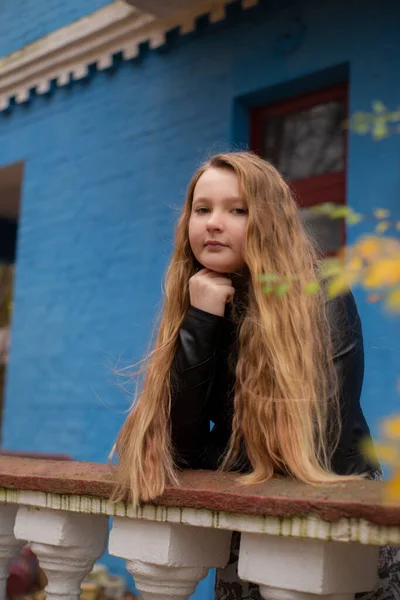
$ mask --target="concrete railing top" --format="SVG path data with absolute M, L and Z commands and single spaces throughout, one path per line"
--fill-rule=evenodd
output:
M 71 600 L 79 600 L 81 581 L 108 546 L 109 554 L 125 559 L 128 571 L 134 576 L 137 588 L 147 600 L 185 600 L 192 595 L 198 582 L 205 577 L 210 568 L 223 568 L 228 564 L 233 532 L 240 532 L 238 575 L 241 580 L 259 585 L 261 597 L 266 600 L 302 600 L 322 594 L 335 600 L 352 599 L 355 593 L 373 590 L 377 580 L 379 547 L 385 545 L 400 546 L 400 506 L 388 505 L 383 501 L 384 483 L 363 480 L 323 486 L 309 486 L 284 478 L 276 478 L 266 484 L 248 487 L 238 485 L 235 475 L 201 471 L 181 472 L 179 487 L 168 487 L 164 494 L 150 503 L 135 508 L 128 502 L 112 503 L 110 499 L 116 466 L 102 464 L 0 455 L 0 597 L 5 597 L 5 578 L 1 579 L 1 572 L 23 543 L 29 543 L 48 579 L 47 598 L 53 600 L 62 597 Z M 114 517 L 109 535 L 109 516 Z
M 362 519 L 374 525 L 400 527 L 400 504 L 392 505 L 385 503 L 383 496 L 384 483 L 365 480 L 319 486 L 305 485 L 286 478 L 277 478 L 265 484 L 246 487 L 236 484 L 236 475 L 202 471 L 188 471 L 180 473 L 180 487 L 167 487 L 164 494 L 151 502 L 153 506 L 173 507 L 232 513 L 239 515 L 266 516 L 282 518 L 308 514 L 330 522 L 353 518 Z M 115 466 L 105 464 L 4 456 L 0 456 L 0 488 L 60 495 L 86 496 L 109 499 L 112 491 Z

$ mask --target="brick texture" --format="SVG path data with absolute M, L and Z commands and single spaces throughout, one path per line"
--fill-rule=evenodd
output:
M 50 33 L 55 30 L 83 17 L 109 3 L 111 0 L 88 0 L 84 2 L 77 0 L 57 0 L 33 2 L 29 0 L 5 0 L 0 3 L 0 56 L 8 54 Z

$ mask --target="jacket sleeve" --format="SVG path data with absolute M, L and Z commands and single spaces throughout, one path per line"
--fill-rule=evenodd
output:
M 223 318 L 190 306 L 180 329 L 177 349 L 171 371 L 171 440 L 177 466 L 185 468 L 200 468 L 210 431 L 210 421 L 208 407 L 215 370 L 217 344 L 220 328 Z
M 354 296 L 350 293 L 345 296 L 338 297 L 328 303 L 328 314 L 331 324 L 334 353 L 334 361 L 338 377 L 339 387 L 339 397 L 341 417 L 341 431 L 339 443 L 332 459 L 332 466 L 334 471 L 340 474 L 359 474 L 366 473 L 375 469 L 363 455 L 359 445 L 362 439 L 370 436 L 370 431 L 362 411 L 360 403 L 364 374 L 364 349 L 362 327 Z

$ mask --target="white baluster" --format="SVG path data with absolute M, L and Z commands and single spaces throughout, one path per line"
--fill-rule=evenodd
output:
M 258 534 L 242 534 L 241 539 L 238 574 L 241 579 L 259 584 L 261 596 L 266 600 L 316 600 L 320 598 L 326 600 L 351 600 L 355 593 L 374 590 L 377 581 L 378 555 L 378 547 L 359 544 L 273 536 Z
M 144 600 L 187 600 L 194 592 L 197 585 L 208 573 L 208 568 L 180 567 L 163 566 L 147 563 L 140 561 L 127 561 L 127 570 L 131 573 L 134 578 L 136 587 L 141 593 Z
M 24 544 L 24 540 L 17 540 L 14 535 L 14 528 L 18 505 L 7 505 L 5 504 L 0 506 L 0 599 L 5 600 L 6 596 L 6 590 L 8 574 L 8 567 L 12 559 Z
M 77 514 L 69 512 L 42 508 L 26 507 L 21 506 L 18 510 L 15 527 L 15 537 L 29 540 L 32 550 L 37 556 L 41 567 L 47 576 L 48 584 L 46 588 L 47 600 L 78 600 L 81 593 L 80 585 L 85 576 L 92 570 L 94 562 L 103 554 L 106 547 L 108 532 L 108 518 L 104 516 Z
M 109 544 L 109 553 L 127 559 L 127 569 L 134 576 L 136 586 L 145 600 L 186 600 L 194 591 L 199 581 L 206 576 L 209 568 L 225 566 L 229 559 L 231 532 L 171 523 L 155 522 L 136 519 L 114 518 Z

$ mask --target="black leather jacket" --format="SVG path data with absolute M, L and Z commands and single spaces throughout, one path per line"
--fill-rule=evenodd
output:
M 190 306 L 180 330 L 178 346 L 171 374 L 172 395 L 171 416 L 171 434 L 178 465 L 184 468 L 216 470 L 227 445 L 232 431 L 233 404 L 235 377 L 234 368 L 237 351 L 236 327 L 229 317 L 220 317 Z M 335 364 L 339 375 L 342 422 L 341 439 L 332 461 L 332 469 L 339 474 L 368 473 L 375 469 L 359 451 L 360 439 L 371 434 L 359 404 L 364 372 L 364 354 L 362 328 L 354 297 L 350 294 L 328 302 L 328 313 L 331 320 L 335 351 Z M 251 468 L 244 450 L 239 469 L 245 471 Z M 210 432 L 210 420 L 214 425 Z

